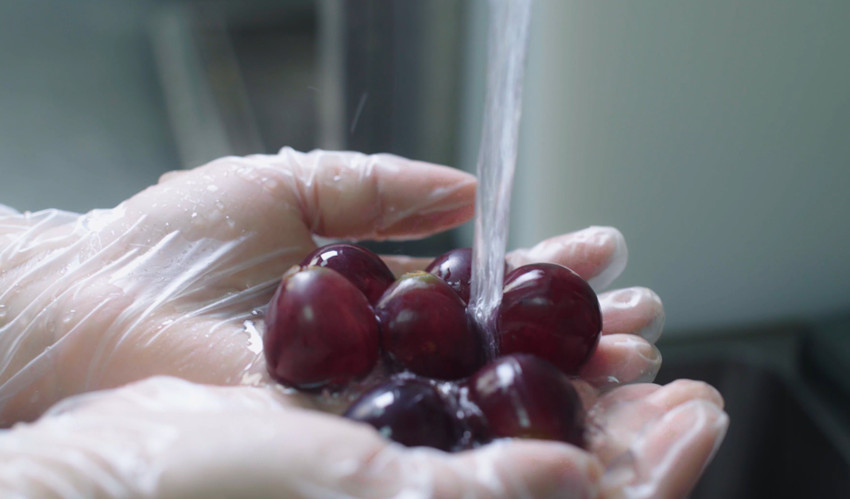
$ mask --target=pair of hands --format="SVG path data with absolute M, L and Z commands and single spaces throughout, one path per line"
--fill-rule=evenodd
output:
M 278 155 L 220 159 L 197 169 L 166 174 L 158 183 L 114 208 L 81 215 L 55 211 L 26 214 L 0 213 L 0 424 L 33 421 L 0 431 L 0 489 L 25 495 L 282 496 L 454 496 L 679 497 L 690 490 L 722 438 L 728 421 L 718 392 L 703 383 L 682 380 L 663 386 L 650 384 L 662 361 L 653 344 L 660 334 L 665 313 L 656 295 L 643 287 L 602 292 L 603 337 L 577 383 L 591 424 L 588 451 L 560 443 L 535 441 L 504 441 L 456 454 L 392 445 L 370 427 L 325 413 L 335 410 L 303 394 L 282 390 L 267 377 L 262 351 L 262 311 L 283 272 L 315 247 L 314 237 L 349 239 L 417 238 L 456 226 L 473 216 L 475 178 L 456 170 L 390 156 L 316 151 L 305 154 L 284 148 Z M 616 229 L 594 227 L 509 253 L 512 265 L 545 260 L 569 266 L 599 290 L 609 285 L 625 267 L 625 242 Z M 428 260 L 393 256 L 385 259 L 396 274 L 425 267 Z

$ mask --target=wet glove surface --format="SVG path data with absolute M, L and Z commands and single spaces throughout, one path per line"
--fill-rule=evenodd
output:
M 687 490 L 699 474 L 699 467 L 679 470 L 683 457 L 668 463 L 671 453 L 690 453 L 695 463 L 704 463 L 726 425 L 717 393 L 694 381 L 666 388 L 638 384 L 611 391 L 618 384 L 652 380 L 661 363 L 654 345 L 663 325 L 663 308 L 655 293 L 640 287 L 600 293 L 604 332 L 599 345 L 579 376 L 593 425 L 590 454 L 568 445 L 527 441 L 506 442 L 455 455 L 393 446 L 367 427 L 299 407 L 317 407 L 309 396 L 281 393 L 269 380 L 262 355 L 263 311 L 282 273 L 316 247 L 313 237 L 355 239 L 417 238 L 456 226 L 472 217 L 475 178 L 456 170 L 385 155 L 316 151 L 304 154 L 286 148 L 276 155 L 224 158 L 193 170 L 166 174 L 158 183 L 115 208 L 80 215 L 52 210 L 22 214 L 0 210 L 0 415 L 3 425 L 37 419 L 51 405 L 70 396 L 119 386 L 160 374 L 184 379 L 158 378 L 115 390 L 72 398 L 33 425 L 19 425 L 4 434 L 4 462 L 21 464 L 21 456 L 32 455 L 32 486 L 62 494 L 59 482 L 111 496 L 111 484 L 140 495 L 205 490 L 198 474 L 233 468 L 247 474 L 233 485 L 261 484 L 258 490 L 322 496 L 322 491 L 368 497 L 417 491 L 426 496 L 466 487 L 483 495 L 522 495 L 575 489 L 577 495 L 623 492 L 636 483 L 652 483 L 652 490 Z M 608 286 L 625 267 L 626 251 L 622 235 L 613 228 L 594 227 L 548 240 L 508 255 L 511 265 L 549 261 L 569 266 L 599 290 Z M 69 456 L 88 452 L 101 469 L 38 454 L 39 442 L 59 429 L 75 431 L 63 441 Z M 263 467 L 247 457 L 252 447 L 281 439 L 285 465 L 270 461 Z M 147 469 L 182 452 L 199 453 L 197 461 L 187 460 L 180 480 L 163 470 Z M 425 267 L 429 260 L 393 256 L 384 259 L 396 274 Z M 159 442 L 154 430 L 162 430 L 185 444 L 147 448 L 148 442 Z M 116 432 L 116 448 L 94 437 L 95 427 Z M 386 483 L 372 480 L 381 466 L 400 467 Z M 220 431 L 200 436 L 201 421 L 219 422 Z M 141 468 L 126 474 L 119 461 L 141 459 Z M 647 415 L 642 424 L 621 416 L 625 410 Z M 518 452 L 529 465 L 506 467 Z M 327 447 L 338 447 L 345 458 L 335 462 Z M 683 449 L 671 439 L 678 434 L 680 441 L 702 442 Z M 312 475 L 280 473 L 288 468 L 312 470 Z M 100 403 L 115 409 L 95 414 L 89 408 Z M 13 475 L 5 474 L 3 485 L 24 484 Z M 250 385 L 232 389 L 189 384 Z M 404 472 L 410 465 L 434 472 Z M 92 440 L 86 440 L 86 426 L 91 424 Z M 197 398 L 197 408 L 183 402 Z

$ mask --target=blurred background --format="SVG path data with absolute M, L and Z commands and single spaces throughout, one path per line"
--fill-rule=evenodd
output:
M 592 225 L 616 225 L 631 247 L 629 265 L 617 286 L 643 285 L 658 291 L 668 310 L 661 381 L 683 376 L 705 379 L 722 389 L 732 416 L 730 435 L 694 497 L 835 496 L 850 494 L 850 225 L 850 3 L 843 0 L 759 0 L 604 2 L 537 0 L 532 19 L 519 157 L 513 197 L 510 247 L 528 246 L 543 238 Z M 283 146 L 389 152 L 474 171 L 481 131 L 486 59 L 487 3 L 482 1 L 324 0 L 315 1 L 15 0 L 0 3 L 0 202 L 26 211 L 55 207 L 75 211 L 112 206 L 153 182 L 165 171 L 196 166 L 222 155 L 277 151 Z M 382 251 L 428 255 L 471 243 L 472 227 L 466 227 L 414 243 L 373 245 Z

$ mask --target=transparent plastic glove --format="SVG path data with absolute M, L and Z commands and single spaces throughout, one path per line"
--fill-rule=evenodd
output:
M 33 424 L 19 424 L 0 433 L 0 495 L 30 497 L 348 497 L 376 498 L 381 497 L 547 497 L 574 498 L 597 497 L 684 498 L 717 447 L 727 425 L 718 393 L 702 383 L 679 381 L 663 387 L 643 383 L 619 388 L 589 400 L 594 427 L 588 452 L 566 444 L 527 440 L 499 441 L 471 451 L 451 454 L 427 448 L 406 448 L 388 441 L 367 425 L 298 406 L 307 400 L 290 397 L 268 387 L 216 387 L 193 384 L 176 378 L 157 377 L 109 391 L 91 393 L 65 400 Z
M 0 413 L 6 423 L 34 418 L 53 402 L 73 394 L 113 386 L 161 373 L 213 384 L 264 384 L 266 380 L 261 350 L 261 312 L 282 272 L 314 247 L 313 236 L 352 238 L 417 237 L 461 223 L 471 216 L 474 179 L 460 172 L 385 155 L 316 152 L 305 154 L 286 149 L 278 155 L 223 159 L 196 170 L 167 175 L 160 183 L 113 209 L 81 215 L 52 211 L 30 214 L 6 214 L 0 221 L 0 261 L 2 292 Z M 602 411 L 593 442 L 620 442 L 616 462 L 636 463 L 596 480 L 607 462 L 563 444 L 532 442 L 501 443 L 456 456 L 421 450 L 406 450 L 381 440 L 369 427 L 357 426 L 378 448 L 341 463 L 372 466 L 375 454 L 396 456 L 404 466 L 426 460 L 427 468 L 413 468 L 392 491 L 418 491 L 424 495 L 459 488 L 501 495 L 535 495 L 539 492 L 610 490 L 618 493 L 649 482 L 653 491 L 670 481 L 668 468 L 644 460 L 636 444 L 646 428 L 629 427 L 632 439 L 608 425 Z M 229 428 L 240 412 L 240 400 L 219 402 L 216 411 L 201 403 L 207 393 L 225 393 L 172 380 L 168 386 L 194 387 L 157 389 L 158 396 L 125 409 L 139 418 L 103 411 L 83 413 L 107 419 L 81 421 L 93 432 L 102 427 L 131 432 L 138 440 L 117 438 L 118 451 L 79 428 L 65 435 L 81 448 L 66 447 L 68 459 L 32 467 L 33 485 L 51 487 L 69 483 L 93 484 L 104 494 L 113 495 L 108 474 L 125 465 L 133 469 L 125 486 L 144 491 L 153 479 L 145 478 L 146 445 L 163 441 L 146 430 L 148 422 L 174 436 L 193 431 L 194 419 L 218 421 L 216 428 L 228 428 L 213 438 L 204 432 L 209 448 L 191 438 L 184 441 L 196 463 L 185 462 L 185 492 L 203 486 L 208 456 L 220 449 L 226 457 L 212 471 L 233 469 L 248 473 L 233 445 L 257 429 L 263 439 L 263 425 Z M 604 337 L 582 376 L 589 381 L 587 399 L 592 405 L 597 387 L 652 378 L 661 360 L 652 344 L 660 332 L 664 314 L 657 296 L 639 288 L 601 294 Z M 570 266 L 601 289 L 611 282 L 625 265 L 626 252 L 622 237 L 615 229 L 593 228 L 549 240 L 509 256 L 514 266 L 529 261 L 556 261 Z M 12 488 L 22 484 L 21 461 L 44 464 L 43 443 L 58 419 L 74 426 L 78 413 L 70 410 L 66 418 L 49 416 L 32 426 L 19 426 L 3 437 L 8 443 Z M 328 449 L 335 436 L 347 442 L 352 423 L 319 413 L 299 411 L 307 426 L 280 437 L 289 446 L 300 437 L 309 448 Z M 287 456 L 317 474 L 335 462 L 304 459 L 303 448 Z M 272 479 L 283 480 L 306 495 L 314 495 L 311 482 L 274 471 Z M 386 260 L 398 272 L 422 267 L 422 260 L 397 257 Z M 431 469 L 457 477 L 446 484 L 416 481 Z M 371 497 L 375 489 L 343 484 L 329 490 Z M 700 472 L 699 467 L 679 470 L 677 483 L 691 483 Z M 108 471 L 82 466 L 76 456 L 89 453 Z M 665 412 L 647 404 L 647 429 Z M 302 396 L 290 395 L 282 406 L 313 404 Z M 242 387 L 230 393 L 268 393 L 268 389 Z M 587 480 L 564 472 L 572 468 L 586 470 Z M 310 430 L 315 421 L 327 422 L 333 428 Z M 172 416 L 184 422 L 170 427 Z M 621 438 L 604 437 L 611 429 Z M 192 469 L 205 471 L 192 480 Z M 358 445 L 342 446 L 356 454 Z M 192 417 L 178 415 L 191 408 Z M 516 466 L 519 458 L 530 465 Z
M 172 375 L 196 382 L 215 384 L 261 384 L 268 380 L 262 352 L 262 312 L 283 272 L 315 247 L 313 236 L 355 239 L 416 238 L 460 224 L 473 216 L 475 178 L 457 170 L 386 155 L 315 151 L 305 154 L 284 148 L 279 154 L 224 158 L 193 170 L 165 174 L 159 183 L 114 208 L 80 215 L 54 211 L 0 216 L 0 426 L 35 418 L 56 401 L 73 394 L 117 386 L 153 375 Z M 649 290 L 638 288 L 601 294 L 604 336 L 582 376 L 597 386 L 653 379 L 661 358 L 652 344 L 660 333 L 664 313 L 658 298 Z M 516 265 L 529 261 L 554 261 L 568 265 L 599 287 L 607 286 L 625 266 L 626 250 L 622 235 L 616 229 L 595 227 L 542 242 L 532 249 L 515 251 L 508 257 Z M 394 256 L 386 260 L 396 272 L 423 267 L 427 261 Z

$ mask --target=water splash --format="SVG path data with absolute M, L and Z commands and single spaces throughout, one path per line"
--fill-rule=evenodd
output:
M 471 314 L 488 339 L 491 359 L 495 354 L 493 314 L 500 304 L 509 221 L 510 198 L 517 153 L 523 82 L 532 0 L 490 0 L 487 85 L 482 134 L 477 163 L 478 191 L 476 198 L 476 210 L 470 302 L 469 307 Z

